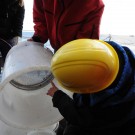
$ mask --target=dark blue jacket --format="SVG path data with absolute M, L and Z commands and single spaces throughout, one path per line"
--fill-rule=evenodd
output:
M 70 97 L 60 90 L 55 93 L 53 99 L 53 103 L 54 107 L 58 108 L 60 112 L 67 121 L 67 127 L 65 131 L 65 135 L 99 135 L 97 134 L 112 135 L 123 134 L 130 135 L 135 134 L 135 71 L 134 73 L 135 67 L 135 57 L 133 53 L 129 48 L 122 46 L 121 46 L 114 42 L 110 41 L 111 42 L 107 42 L 114 48 L 118 54 L 120 62 L 120 67 L 119 72 L 116 79 L 109 87 L 104 90 L 97 93 L 91 94 L 80 94 L 74 93 L 73 98 L 72 100 Z

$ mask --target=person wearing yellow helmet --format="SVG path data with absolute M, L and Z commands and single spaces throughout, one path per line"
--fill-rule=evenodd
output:
M 84 38 L 84 41 L 73 41 L 66 44 L 59 49 L 55 54 L 52 60 L 52 72 L 60 84 L 61 85 L 68 90 L 74 92 L 72 99 L 66 94 L 62 91 L 57 88 L 52 81 L 52 87 L 49 89 L 47 94 L 53 97 L 52 100 L 54 107 L 58 108 L 59 111 L 63 116 L 67 122 L 67 126 L 66 127 L 63 135 L 97 135 L 101 134 L 108 135 L 120 135 L 118 134 L 135 135 L 135 77 L 134 68 L 135 57 L 133 52 L 129 48 L 112 41 L 107 42 L 101 41 L 92 41 L 87 39 L 87 42 Z M 95 68 L 91 67 L 94 61 Z M 79 43 L 83 44 L 81 45 L 75 46 Z M 90 83 L 91 84 L 85 83 L 85 81 Z M 99 54 L 99 57 L 95 56 Z M 87 54 L 87 57 L 83 56 Z M 71 43 L 73 47 L 70 46 Z M 89 58 L 92 56 L 94 58 Z M 112 58 L 112 63 L 110 62 Z M 78 71 L 78 76 L 76 75 Z M 95 80 L 93 82 L 92 78 Z M 87 75 L 84 73 L 87 72 Z M 105 81 L 106 83 L 102 83 Z M 97 78 L 98 80 L 94 79 Z

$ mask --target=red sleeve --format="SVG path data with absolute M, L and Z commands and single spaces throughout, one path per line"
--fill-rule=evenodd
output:
M 104 9 L 104 5 L 102 1 L 100 0 L 99 1 L 99 2 L 95 4 L 95 0 L 93 2 L 93 3 L 90 8 L 91 9 L 89 13 L 86 17 L 85 21 L 80 30 L 79 32 L 78 30 L 77 37 L 76 36 L 77 40 L 79 38 L 84 38 L 82 37 L 94 39 L 99 39 L 100 31 L 100 25 L 102 16 Z
M 41 42 L 45 43 L 46 41 L 47 43 L 48 38 L 48 34 L 47 29 L 45 16 L 44 12 L 44 8 L 43 5 L 42 0 L 34 0 L 33 9 L 33 15 L 34 29 L 35 33 L 34 31 L 34 35 L 40 37 Z

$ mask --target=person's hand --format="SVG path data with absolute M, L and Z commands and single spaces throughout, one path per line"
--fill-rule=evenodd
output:
M 19 36 L 15 36 L 12 41 L 12 44 L 17 45 L 19 40 Z
M 52 81 L 51 80 L 52 87 L 48 90 L 47 95 L 51 96 L 52 98 L 54 94 L 58 89 Z
M 34 35 L 30 38 L 26 40 L 28 41 L 32 41 L 41 43 L 41 40 L 39 36 Z
M 27 41 L 34 41 L 32 40 L 34 39 L 31 38 L 27 39 Z

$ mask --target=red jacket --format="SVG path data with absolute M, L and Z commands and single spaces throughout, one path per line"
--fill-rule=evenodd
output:
M 44 43 L 49 39 L 52 46 L 55 50 L 59 49 L 61 46 L 70 41 L 80 38 L 84 38 L 99 39 L 99 31 L 101 19 L 103 13 L 104 5 L 102 1 L 103 0 L 34 0 L 33 13 L 34 28 L 35 32 L 34 35 L 39 36 L 42 42 Z

